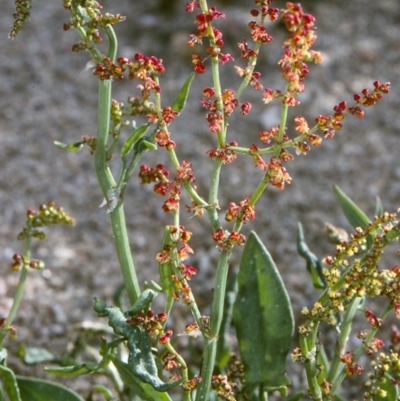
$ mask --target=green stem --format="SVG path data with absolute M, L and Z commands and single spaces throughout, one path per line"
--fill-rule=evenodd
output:
M 23 295 L 25 283 L 28 275 L 28 267 L 25 263 L 22 267 L 15 295 L 14 296 L 13 303 L 7 318 L 0 332 L 0 349 L 6 336 L 8 330 L 11 326 L 14 320 L 20 305 Z M 25 241 L 23 258 L 27 263 L 29 261 L 31 253 L 31 243 L 30 230 L 28 226 L 29 233 Z
M 103 194 L 107 201 L 109 201 L 109 191 L 116 188 L 116 184 L 106 161 L 107 149 L 107 142 L 109 134 L 112 84 L 111 80 L 99 81 L 98 120 L 98 131 L 96 149 L 94 154 L 96 175 Z M 132 304 L 136 301 L 140 294 L 140 288 L 138 282 L 130 249 L 126 226 L 123 206 L 122 201 L 119 201 L 117 206 L 110 213 L 113 236 L 113 240 L 116 248 L 117 255 L 122 272 L 129 299 Z M 116 38 L 112 26 L 107 26 L 106 32 L 110 43 L 108 54 L 111 59 L 115 59 L 117 44 Z
M 332 383 L 338 375 L 340 368 L 344 366 L 340 359 L 344 352 L 351 329 L 355 314 L 359 308 L 361 298 L 355 298 L 346 309 L 346 312 L 343 318 L 343 320 L 340 326 L 340 333 L 338 338 L 335 352 L 327 378 L 328 382 Z
M 205 343 L 205 347 L 203 357 L 203 363 L 201 371 L 202 382 L 199 385 L 196 396 L 196 401 L 208 401 L 210 392 L 218 341 L 218 336 L 223 316 L 224 306 L 224 301 L 226 289 L 226 285 L 228 270 L 228 263 L 231 253 L 230 249 L 222 252 L 219 261 L 216 274 L 214 292 L 214 297 L 212 305 L 210 334 Z
M 319 325 L 317 321 L 315 326 L 310 334 L 306 335 L 301 335 L 299 341 L 302 354 L 305 359 L 305 363 L 304 364 L 306 372 L 307 379 L 309 386 L 309 394 L 313 401 L 318 401 L 322 400 L 322 394 L 320 386 L 318 382 L 317 359 L 316 339 Z
M 222 166 L 222 161 L 218 159 L 215 159 L 211 176 L 210 182 L 209 201 L 208 200 L 209 206 L 208 211 L 210 222 L 214 231 L 218 230 L 220 228 L 220 224 L 217 210 L 219 206 L 218 203 L 218 194 L 219 182 L 220 174 Z

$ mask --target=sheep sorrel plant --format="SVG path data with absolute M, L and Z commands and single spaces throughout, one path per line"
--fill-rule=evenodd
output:
M 320 52 L 311 49 L 316 39 L 314 17 L 304 11 L 301 5 L 289 2 L 281 9 L 272 7 L 273 0 L 257 0 L 250 11 L 251 19 L 245 39 L 238 44 L 238 66 L 233 56 L 225 51 L 223 34 L 217 27 L 224 13 L 203 0 L 186 3 L 186 12 L 194 16 L 195 30 L 189 34 L 187 44 L 192 51 L 193 70 L 169 105 L 163 99 L 163 75 L 167 72 L 162 60 L 151 54 L 136 53 L 132 59 L 118 54 L 114 25 L 126 19 L 121 14 L 103 13 L 100 4 L 92 0 L 63 0 L 63 6 L 71 14 L 65 30 L 76 30 L 82 40 L 73 46 L 73 51 L 87 51 L 92 59 L 93 73 L 98 82 L 98 131 L 96 136 L 85 136 L 71 144 L 54 143 L 59 148 L 76 152 L 86 146 L 92 155 L 99 185 L 104 196 L 105 213 L 109 214 L 114 242 L 129 306 L 116 298 L 112 306 L 100 298 L 94 298 L 94 310 L 111 328 L 89 328 L 81 335 L 101 338 L 99 352 L 95 354 L 88 341 L 82 340 L 82 351 L 90 349 L 93 359 L 85 363 L 74 349 L 58 366 L 47 367 L 46 371 L 57 376 L 76 376 L 91 373 L 103 374 L 109 378 L 109 387 L 95 384 L 87 399 L 163 401 L 266 400 L 271 396 L 287 400 L 342 400 L 346 398 L 345 378 L 359 375 L 360 400 L 397 400 L 400 369 L 399 351 L 400 335 L 394 328 L 387 346 L 377 335 L 390 310 L 400 317 L 400 267 L 377 268 L 384 248 L 400 236 L 400 224 L 395 214 L 384 212 L 379 203 L 375 217 L 369 219 L 353 201 L 336 186 L 335 191 L 338 201 L 354 231 L 351 236 L 330 224 L 326 225 L 337 252 L 321 261 L 308 249 L 300 223 L 297 235 L 297 250 L 305 260 L 316 292 L 314 305 L 302 308 L 304 319 L 298 330 L 298 346 L 293 350 L 294 319 L 288 295 L 279 272 L 271 256 L 255 233 L 242 234 L 243 226 L 257 218 L 262 220 L 264 211 L 255 207 L 268 186 L 283 190 L 292 180 L 287 168 L 296 155 L 307 154 L 310 149 L 335 136 L 347 116 L 364 117 L 364 109 L 377 103 L 389 90 L 389 83 L 374 82 L 371 88 L 356 94 L 350 105 L 344 100 L 334 106 L 332 115 L 317 115 L 313 126 L 290 110 L 299 104 L 298 96 L 305 90 L 305 79 L 309 73 L 308 64 L 321 62 Z M 137 276 L 138 265 L 130 248 L 124 210 L 124 197 L 134 172 L 143 184 L 152 184 L 154 192 L 165 200 L 162 206 L 170 221 L 165 227 L 160 225 L 158 233 L 162 239 L 157 256 L 152 254 L 154 268 L 159 274 L 149 282 L 139 283 Z M 211 165 L 207 194 L 197 190 L 192 162 L 186 160 L 174 135 L 174 121 L 184 110 L 193 83 L 202 73 L 211 80 L 202 90 L 199 99 L 215 144 L 204 156 L 204 162 Z M 182 223 L 191 219 L 208 219 L 209 239 L 220 250 L 215 272 L 209 316 L 203 311 L 194 297 L 197 269 L 186 262 L 194 251 L 190 245 L 192 234 Z M 3 384 L 0 400 L 30 401 L 35 400 L 76 401 L 84 398 L 64 386 L 48 381 L 17 376 L 6 364 L 6 349 L 1 348 L 0 376 Z M 259 133 L 259 142 L 247 147 L 240 144 L 241 138 L 231 138 L 230 122 L 234 112 L 250 119 L 252 105 L 241 98 L 246 89 L 256 91 L 262 103 L 279 102 L 281 111 L 279 124 Z M 31 237 L 43 238 L 35 228 L 54 222 L 72 223 L 70 218 L 52 205 L 40 207 L 39 217 L 32 211 L 28 212 L 27 228 L 19 236 L 26 242 L 24 254 L 15 256 L 11 267 L 21 269 L 21 281 L 12 310 L 1 326 L 1 347 L 16 314 L 29 266 L 38 267 L 30 256 Z M 237 156 L 249 157 L 259 174 L 259 181 L 251 193 L 242 193 L 240 200 L 221 205 L 218 194 L 224 182 L 220 178 L 222 169 L 232 169 Z M 257 64 L 261 50 L 266 52 L 272 39 L 267 27 L 280 20 L 288 32 L 279 64 L 284 85 L 281 89 L 265 88 Z M 291 381 L 287 374 L 287 357 L 292 350 L 292 359 L 304 367 L 306 387 L 290 389 Z M 137 82 L 135 92 L 125 103 L 112 99 L 112 83 L 118 80 Z M 9 35 L 12 39 L 21 29 L 30 12 L 30 0 L 16 0 L 15 22 Z M 186 306 L 190 314 L 183 333 L 173 332 L 171 314 L 176 303 Z M 222 85 L 221 70 L 234 67 L 238 80 L 225 89 Z M 147 152 L 157 152 L 159 163 L 153 166 L 139 164 Z M 368 324 L 362 329 L 352 330 L 356 316 L 365 315 Z M 244 246 L 240 263 L 230 259 L 234 248 Z M 158 296 L 163 299 L 164 310 L 158 310 L 153 301 Z M 387 300 L 370 306 L 365 303 L 375 297 Z M 59 216 L 48 222 L 49 214 Z M 131 212 L 139 213 L 136 204 Z

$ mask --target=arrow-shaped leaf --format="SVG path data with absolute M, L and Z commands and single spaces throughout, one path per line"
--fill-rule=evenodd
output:
M 294 324 L 289 298 L 281 277 L 271 256 L 255 233 L 251 232 L 246 242 L 240 264 L 238 279 L 238 293 L 233 310 L 233 317 L 238 339 L 240 352 L 245 369 L 245 378 L 249 397 L 253 389 L 261 385 L 265 391 L 277 389 L 281 390 L 290 382 L 285 375 L 286 358 L 288 354 L 293 334 Z

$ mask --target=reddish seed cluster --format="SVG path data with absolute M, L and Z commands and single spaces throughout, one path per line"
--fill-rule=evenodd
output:
M 366 309 L 364 313 L 366 318 L 368 321 L 371 327 L 380 327 L 382 324 L 382 319 L 376 317 L 374 313 L 370 310 Z
M 229 207 L 227 212 L 225 216 L 225 221 L 231 221 L 239 217 L 243 223 L 247 223 L 247 222 L 255 219 L 256 214 L 255 209 L 253 205 L 249 205 L 249 198 L 245 198 L 244 200 L 240 201 L 238 205 L 233 202 L 229 203 Z
M 235 392 L 236 384 L 234 383 L 230 383 L 228 380 L 227 376 L 223 375 L 219 374 L 221 375 L 214 375 L 212 378 L 212 388 L 216 391 L 218 398 L 219 398 L 226 401 L 232 401 L 236 400 L 235 396 Z
M 277 158 L 273 157 L 268 164 L 268 170 L 267 174 L 268 178 L 268 183 L 278 188 L 279 189 L 283 190 L 286 183 L 291 184 L 291 177 L 287 172 L 286 168 L 283 167 L 281 162 Z
M 160 129 L 157 130 L 155 138 L 155 142 L 158 146 L 166 148 L 167 151 L 172 150 L 176 147 L 176 143 L 172 140 L 171 139 L 171 135 L 166 126 L 162 125 Z
M 254 9 L 250 12 L 253 17 L 257 17 L 260 13 L 263 18 L 267 17 L 271 20 L 269 21 L 274 21 L 278 18 L 278 14 L 279 10 L 276 8 L 272 8 L 268 6 L 273 3 L 274 0 L 256 0 L 255 3 L 258 8 Z
M 125 57 L 119 57 L 116 64 L 112 60 L 106 56 L 103 56 L 102 62 L 97 64 L 94 70 L 94 75 L 98 76 L 100 80 L 105 80 L 114 79 L 118 80 L 122 79 L 125 71 L 129 71 L 129 79 L 131 80 L 138 79 L 144 83 L 138 86 L 142 91 L 142 96 L 145 100 L 150 96 L 150 92 L 153 91 L 159 93 L 161 89 L 158 84 L 154 81 L 153 77 L 160 74 L 164 74 L 165 70 L 161 60 L 153 56 L 149 57 L 140 53 L 136 53 L 133 60 Z
M 345 353 L 345 354 L 341 356 L 341 360 L 346 366 L 346 371 L 349 376 L 357 375 L 361 375 L 363 373 L 364 369 L 362 366 L 353 362 L 354 357 L 352 353 L 348 352 Z
M 177 355 L 170 352 L 167 352 L 162 358 L 163 366 L 163 370 L 171 370 L 179 367 L 180 366 L 177 360 Z
M 309 14 L 304 13 L 300 4 L 294 4 L 289 2 L 286 4 L 287 9 L 281 11 L 281 18 L 290 34 L 290 36 L 284 43 L 285 52 L 279 63 L 282 70 L 282 75 L 288 83 L 288 85 L 284 93 L 277 91 L 273 93 L 266 93 L 264 97 L 265 102 L 270 101 L 271 97 L 279 97 L 282 102 L 290 106 L 294 106 L 299 103 L 296 98 L 298 94 L 304 91 L 305 86 L 303 81 L 309 72 L 306 62 L 313 62 L 317 63 L 321 61 L 321 56 L 319 52 L 310 50 L 316 39 L 314 24 L 315 18 Z
M 319 115 L 315 120 L 318 126 L 319 130 L 323 132 L 326 138 L 334 138 L 335 132 L 341 130 L 342 126 L 342 122 L 345 117 L 345 115 L 349 113 L 359 118 L 364 117 L 364 112 L 361 108 L 361 106 L 368 107 L 376 104 L 378 101 L 382 99 L 383 95 L 389 93 L 390 87 L 390 83 L 387 82 L 382 84 L 378 81 L 374 81 L 374 89 L 372 93 L 366 88 L 362 90 L 361 94 L 354 94 L 355 105 L 349 107 L 345 101 L 343 101 L 333 107 L 335 114 L 332 116 Z
M 211 26 L 212 21 L 225 17 L 224 13 L 218 11 L 216 7 L 212 6 L 206 11 L 198 14 L 195 19 L 196 26 L 197 30 L 197 34 L 191 34 L 188 42 L 188 46 L 192 47 L 197 44 L 202 44 L 204 36 L 208 38 L 210 44 L 206 48 L 207 55 L 217 59 L 222 65 L 229 61 L 233 61 L 233 57 L 229 54 L 224 54 L 221 50 L 224 44 L 222 33 L 216 28 Z M 196 73 L 204 73 L 206 69 L 203 58 L 198 54 L 194 54 L 192 57 L 192 62 L 194 65 L 194 69 Z M 186 11 L 191 12 L 200 7 L 199 3 L 195 2 L 191 2 L 186 4 Z
M 232 248 L 236 244 L 240 246 L 245 243 L 246 237 L 242 234 L 236 231 L 229 232 L 220 228 L 216 231 L 212 233 L 212 238 L 217 244 L 217 248 L 221 251 L 227 250 Z
M 159 163 L 155 168 L 148 167 L 147 165 L 142 165 L 140 166 L 139 177 L 141 178 L 141 182 L 142 184 L 146 184 L 154 182 L 158 183 L 159 182 L 164 182 L 168 181 L 167 178 L 169 174 L 168 170 L 165 169 L 163 164 Z
M 236 159 L 237 153 L 229 149 L 229 147 L 235 147 L 239 144 L 235 141 L 234 141 L 232 142 L 231 142 L 225 146 L 212 149 L 207 151 L 205 154 L 211 158 L 214 158 L 222 160 L 224 164 L 228 164 L 233 162 Z
M 177 174 L 176 178 L 177 182 L 184 182 L 191 183 L 195 182 L 194 172 L 192 167 L 192 163 L 183 160 L 181 164 L 177 169 L 176 174 Z
M 181 193 L 181 183 L 193 183 L 195 180 L 194 174 L 191 163 L 186 161 L 183 161 L 176 171 L 176 177 L 173 181 L 168 180 L 169 172 L 165 169 L 163 164 L 158 164 L 154 169 L 145 165 L 140 166 L 139 176 L 142 184 L 155 183 L 153 191 L 162 196 L 168 196 L 162 207 L 165 212 L 178 211 Z
M 163 331 L 163 326 L 167 319 L 167 314 L 163 312 L 156 315 L 151 309 L 145 313 L 141 311 L 135 316 L 130 317 L 127 319 L 127 323 L 133 325 L 138 325 L 142 327 L 150 337 L 157 338 Z
M 173 333 L 174 332 L 170 329 L 167 329 L 164 334 L 162 334 L 159 338 L 159 343 L 162 344 L 166 344 L 170 342 L 170 338 L 172 337 Z
M 24 266 L 28 267 L 34 270 L 42 270 L 46 267 L 43 261 L 36 259 L 34 259 L 26 260 L 22 255 L 18 254 L 14 254 L 12 260 L 13 258 L 13 261 L 10 266 L 11 270 L 18 271 Z
M 229 89 L 224 90 L 221 96 L 221 99 L 212 99 L 215 93 L 213 88 L 205 87 L 203 91 L 204 98 L 201 99 L 201 106 L 208 110 L 206 117 L 210 131 L 214 133 L 216 132 L 220 132 L 225 118 L 230 116 L 233 112 L 239 105 L 238 101 L 235 97 L 235 93 L 233 90 Z M 246 114 L 250 111 L 251 107 L 250 103 L 243 103 L 241 106 L 241 113 Z M 222 102 L 223 111 L 219 111 L 219 101 L 223 101 Z

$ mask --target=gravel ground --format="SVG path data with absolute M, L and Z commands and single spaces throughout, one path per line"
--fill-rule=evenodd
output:
M 0 15 L 0 259 L 3 273 L 0 277 L 0 316 L 6 316 L 10 307 L 18 277 L 7 269 L 12 255 L 21 249 L 15 237 L 24 223 L 25 209 L 53 200 L 69 211 L 76 221 L 75 227 L 55 227 L 47 241 L 34 245 L 34 255 L 44 260 L 47 267 L 44 272 L 30 275 L 16 324 L 19 334 L 18 342 L 33 346 L 47 345 L 54 351 L 64 349 L 71 334 L 71 325 L 86 320 L 95 320 L 91 297 L 98 295 L 108 300 L 121 282 L 105 210 L 97 208 L 103 199 L 97 186 L 90 155 L 85 151 L 75 154 L 62 152 L 51 144 L 54 140 L 69 143 L 96 132 L 97 81 L 90 73 L 84 71 L 88 55 L 70 53 L 71 45 L 77 41 L 77 34 L 61 30 L 68 17 L 59 2 L 46 0 L 33 5 L 32 16 L 22 33 L 13 41 L 7 40 L 14 5 L 11 0 L 3 3 Z M 258 204 L 259 220 L 245 228 L 256 230 L 274 257 L 288 287 L 296 316 L 303 305 L 311 305 L 313 294 L 312 286 L 295 249 L 295 232 L 297 221 L 303 222 L 308 242 L 320 257 L 333 252 L 322 231 L 325 221 L 349 228 L 334 199 L 332 187 L 336 183 L 370 215 L 374 212 L 376 196 L 380 196 L 386 209 L 393 211 L 399 207 L 400 183 L 399 144 L 400 54 L 400 3 L 393 0 L 370 1 L 366 0 L 307 0 L 302 5 L 317 17 L 318 39 L 315 48 L 323 53 L 324 63 L 312 67 L 301 105 L 290 118 L 303 113 L 310 121 L 319 114 L 330 113 L 332 106 L 342 100 L 351 101 L 353 93 L 372 86 L 374 80 L 391 81 L 392 92 L 361 120 L 348 118 L 342 131 L 306 156 L 298 157 L 287 166 L 294 181 L 282 192 L 268 191 Z M 107 0 L 103 2 L 105 10 L 127 14 L 127 21 L 116 28 L 120 38 L 120 54 L 130 57 L 137 51 L 162 57 L 168 72 L 162 82 L 165 99 L 172 99 L 189 73 L 190 57 L 184 45 L 188 33 L 193 30 L 192 20 L 182 11 L 184 2 L 149 1 Z M 156 277 L 157 268 L 154 259 L 162 237 L 158 224 L 169 220 L 161 210 L 161 202 L 148 187 L 141 188 L 136 177 L 129 186 L 126 199 L 128 226 L 141 280 Z M 179 157 L 193 161 L 200 193 L 206 192 L 209 167 L 205 152 L 214 145 L 201 112 L 198 99 L 193 92 L 185 113 L 177 121 L 173 133 Z M 217 253 L 207 232 L 209 223 L 204 219 L 183 221 L 187 228 L 195 233 L 191 244 L 196 253 L 190 262 L 200 269 L 193 282 L 193 289 L 202 307 L 206 309 L 211 299 L 212 280 Z M 226 202 L 239 200 L 251 193 L 260 176 L 248 158 L 240 158 L 223 173 L 220 201 L 223 210 Z M 255 142 L 259 131 L 276 123 L 280 110 L 274 106 L 257 105 L 248 117 L 234 119 L 230 125 L 232 138 L 243 144 Z M 249 19 L 245 1 L 226 1 L 219 5 L 228 17 L 218 25 L 225 34 L 227 47 L 233 54 L 235 45 L 247 32 L 245 28 Z M 265 49 L 259 69 L 266 87 L 283 87 L 277 66 L 284 32 L 281 26 L 273 26 L 270 31 L 276 40 Z M 115 97 L 122 100 L 135 91 L 135 85 L 124 82 L 115 84 Z M 226 65 L 223 70 L 223 81 L 226 86 L 238 87 L 232 66 Z M 164 155 L 148 154 L 143 162 L 150 165 L 166 160 Z M 88 384 L 84 381 L 75 381 L 73 387 L 85 393 Z M 199 90 L 206 84 L 208 75 L 197 80 L 193 91 Z M 32 375 L 32 370 L 12 361 L 20 371 Z M 250 90 L 246 95 L 250 101 L 257 98 Z M 391 256 L 386 263 L 398 263 Z M 233 267 L 237 265 L 236 255 L 231 262 Z

